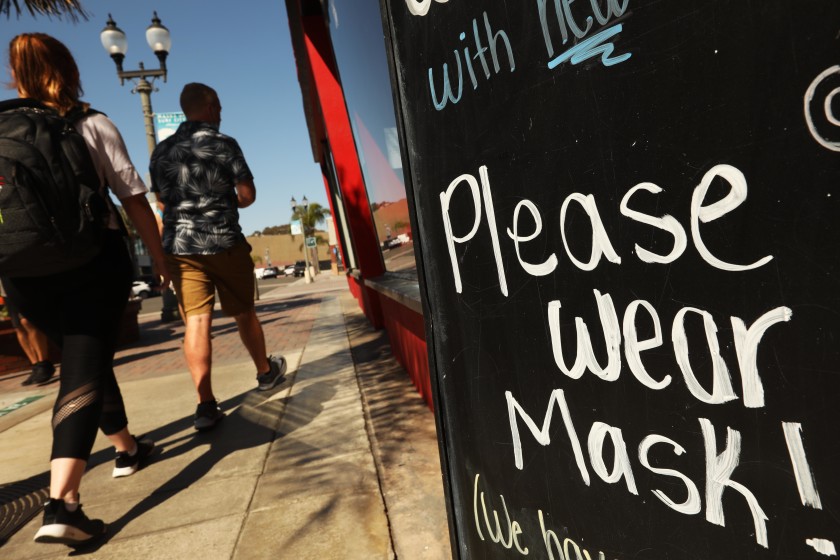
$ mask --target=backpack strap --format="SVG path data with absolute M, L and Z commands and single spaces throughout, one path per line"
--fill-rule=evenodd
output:
M 81 105 L 77 105 L 65 115 L 65 118 L 75 125 L 79 121 L 83 118 L 89 115 L 98 114 L 105 116 L 107 116 L 106 114 L 94 109 L 89 107 L 85 108 Z
M 110 190 L 106 183 L 104 192 L 99 192 L 105 201 L 110 213 L 115 216 L 115 219 L 120 230 L 124 237 L 130 238 L 129 232 L 120 213 L 110 195 Z M 89 107 L 86 108 L 82 105 L 76 105 L 63 117 L 75 126 L 80 120 L 89 115 L 100 114 L 107 117 L 104 113 Z

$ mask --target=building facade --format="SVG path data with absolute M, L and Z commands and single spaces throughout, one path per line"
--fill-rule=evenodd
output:
M 374 0 L 355 2 L 324 2 L 317 0 L 285 0 L 314 161 L 320 165 L 336 230 L 340 258 L 346 268 L 349 287 L 372 326 L 387 329 L 393 352 L 428 405 L 433 407 L 424 326 L 410 213 L 391 86 L 390 65 L 378 2 Z

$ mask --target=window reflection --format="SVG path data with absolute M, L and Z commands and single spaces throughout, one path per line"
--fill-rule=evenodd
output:
M 331 34 L 351 124 L 386 270 L 416 277 L 416 266 L 411 228 L 390 83 L 385 42 L 377 0 L 332 0 L 329 11 Z

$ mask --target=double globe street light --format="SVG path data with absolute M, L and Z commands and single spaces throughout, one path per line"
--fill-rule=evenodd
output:
M 141 61 L 138 70 L 124 70 L 123 63 L 128 47 L 127 35 L 118 27 L 110 14 L 106 26 L 100 34 L 101 44 L 115 62 L 120 83 L 124 86 L 126 79 L 135 83 L 132 92 L 140 95 L 144 119 L 148 149 L 151 157 L 156 145 L 151 98 L 151 93 L 156 90 L 152 84 L 156 78 L 162 78 L 166 83 L 167 75 L 166 60 L 171 47 L 170 31 L 162 24 L 155 10 L 153 14 L 152 22 L 146 30 L 146 42 L 159 60 L 159 69 L 146 69 Z M 162 294 L 163 304 L 160 320 L 166 322 L 177 320 L 177 300 L 170 288 Z M 152 79 L 151 84 L 147 78 Z
M 167 76 L 166 61 L 171 45 L 171 38 L 168 29 L 162 25 L 155 10 L 151 25 L 146 30 L 147 42 L 159 61 L 159 69 L 146 69 L 141 61 L 138 70 L 127 71 L 123 69 L 123 62 L 128 46 L 126 35 L 116 24 L 110 13 L 106 26 L 100 34 L 101 43 L 116 64 L 118 77 L 122 86 L 128 80 L 136 81 L 132 92 L 140 95 L 146 128 L 147 140 L 150 156 L 156 146 L 151 99 L 151 93 L 155 90 L 147 78 L 155 79 L 161 76 L 165 83 Z

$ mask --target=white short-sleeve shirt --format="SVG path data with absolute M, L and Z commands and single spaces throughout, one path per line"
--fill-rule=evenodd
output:
M 107 185 L 119 200 L 140 194 L 146 194 L 148 190 L 130 159 L 122 137 L 117 128 L 109 118 L 100 113 L 92 113 L 79 120 L 75 126 L 78 132 L 84 137 L 91 155 L 102 185 Z M 119 229 L 117 219 L 113 216 L 109 225 L 112 229 Z

